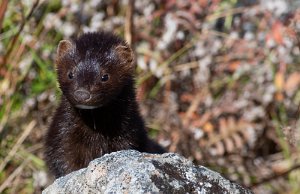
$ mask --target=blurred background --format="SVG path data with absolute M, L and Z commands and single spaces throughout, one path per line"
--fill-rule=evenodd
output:
M 126 39 L 135 50 L 137 70 L 137 96 L 141 110 L 147 124 L 149 135 L 171 152 L 180 153 L 194 162 L 219 172 L 224 176 L 252 189 L 256 193 L 300 193 L 300 125 L 299 121 L 300 109 L 300 8 L 300 0 L 119 0 L 89 0 L 85 1 L 75 0 L 0 0 L 0 176 L 0 193 L 39 193 L 51 181 L 47 176 L 47 169 L 43 160 L 43 137 L 59 99 L 60 93 L 56 79 L 55 66 L 56 46 L 61 39 L 73 39 L 83 32 L 103 30 L 112 31 Z

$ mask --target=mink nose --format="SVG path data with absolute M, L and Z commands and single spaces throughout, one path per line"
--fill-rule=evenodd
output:
M 76 90 L 74 94 L 75 95 L 75 99 L 79 101 L 85 101 L 85 102 L 91 99 L 91 95 L 88 91 L 83 89 L 78 89 L 80 90 Z

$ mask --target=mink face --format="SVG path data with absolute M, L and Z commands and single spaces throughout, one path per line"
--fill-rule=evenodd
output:
M 124 41 L 111 33 L 103 32 L 97 33 L 88 33 L 81 36 L 73 42 L 66 40 L 60 41 L 57 51 L 57 65 L 58 81 L 62 91 L 61 102 L 55 113 L 51 124 L 47 132 L 45 140 L 45 159 L 50 171 L 54 174 L 56 178 L 71 172 L 87 166 L 90 161 L 107 153 L 128 149 L 134 149 L 142 152 L 159 153 L 165 152 L 160 146 L 149 139 L 145 130 L 144 122 L 139 112 L 138 106 L 135 97 L 135 93 L 133 76 L 134 74 L 133 55 L 132 51 Z
M 75 107 L 86 109 L 92 109 L 101 107 L 114 100 L 122 90 L 123 86 L 131 83 L 134 68 L 132 62 L 133 58 L 131 50 L 123 40 L 112 34 L 102 32 L 102 34 L 91 33 L 81 37 L 72 43 L 68 41 L 62 41 L 59 46 L 58 51 L 57 68 L 58 78 L 62 92 Z

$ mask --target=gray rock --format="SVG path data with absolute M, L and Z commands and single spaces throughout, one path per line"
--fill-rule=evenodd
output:
M 56 193 L 130 193 L 134 194 L 143 193 L 197 193 L 201 194 L 210 193 L 252 193 L 252 192 L 224 178 L 219 174 L 204 167 L 193 165 L 192 162 L 177 154 L 172 153 L 168 153 L 160 155 L 144 153 L 132 150 L 127 150 L 104 155 L 103 157 L 93 160 L 88 167 L 71 173 L 58 179 L 51 185 L 43 191 L 43 194 Z

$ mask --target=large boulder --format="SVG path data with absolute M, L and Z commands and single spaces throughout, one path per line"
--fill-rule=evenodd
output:
M 210 193 L 252 193 L 251 191 L 244 188 L 239 185 L 224 178 L 219 174 L 204 167 L 194 165 L 192 162 L 177 154 L 172 153 L 168 153 L 160 155 L 144 153 L 132 150 L 127 150 L 104 155 L 103 157 L 93 160 L 88 167 L 71 173 L 58 179 L 51 185 L 43 191 L 43 194 L 56 193 L 130 193 L 134 194 L 141 193 L 197 193 L 201 194 Z

